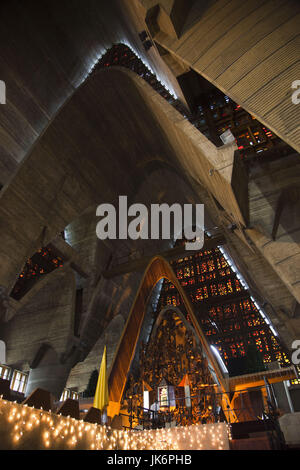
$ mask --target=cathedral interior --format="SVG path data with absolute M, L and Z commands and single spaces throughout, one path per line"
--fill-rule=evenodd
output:
M 294 0 L 72 0 L 1 0 L 0 39 L 0 322 L 0 449 L 201 449 L 291 450 L 300 448 L 300 20 L 300 3 Z M 102 203 L 118 207 L 119 196 L 127 196 L 129 205 L 142 204 L 150 210 L 153 205 L 204 205 L 204 237 L 202 249 L 186 250 L 186 239 L 172 229 L 168 237 L 117 237 L 101 239 L 97 236 L 97 209 Z M 106 346 L 109 402 L 103 415 L 93 404 L 100 364 Z

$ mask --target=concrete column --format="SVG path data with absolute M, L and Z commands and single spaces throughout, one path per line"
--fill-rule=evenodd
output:
M 59 400 L 67 381 L 71 368 L 68 364 L 53 364 L 50 365 L 39 367 L 35 369 L 31 369 L 29 375 L 28 382 L 26 390 L 26 396 L 30 395 L 36 388 L 41 388 L 48 391 L 53 395 Z
M 69 361 L 63 364 L 61 362 L 59 357 L 53 348 L 49 348 L 37 366 L 30 370 L 26 392 L 26 396 L 30 395 L 36 388 L 41 388 L 50 392 L 55 398 L 59 400 L 65 386 L 73 364 Z

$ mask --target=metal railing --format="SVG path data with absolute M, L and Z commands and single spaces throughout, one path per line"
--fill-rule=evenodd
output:
M 238 402 L 238 406 L 224 410 L 221 406 L 222 400 L 224 393 L 215 393 L 211 394 L 210 399 L 211 405 L 208 405 L 205 414 L 199 405 L 205 393 L 200 393 L 186 397 L 175 398 L 176 407 L 171 408 L 166 406 L 162 409 L 155 410 L 145 408 L 139 405 L 134 405 L 133 400 L 129 400 L 128 409 L 128 413 L 121 412 L 120 415 L 127 419 L 128 426 L 123 425 L 123 428 L 139 431 L 141 430 L 158 429 L 179 426 L 188 426 L 194 424 L 204 424 L 222 422 L 226 422 L 233 427 L 237 424 L 250 422 L 258 431 L 266 434 L 268 438 L 271 449 L 286 449 L 285 440 L 278 421 L 279 415 L 276 405 L 271 398 L 270 390 L 271 386 L 267 383 L 265 386 L 257 387 L 250 390 L 250 392 L 262 392 L 263 390 L 267 392 L 267 396 L 264 400 L 261 394 L 261 402 L 251 404 L 251 401 L 246 394 L 249 390 L 241 390 L 235 393 L 235 402 Z M 186 406 L 187 400 L 191 406 Z

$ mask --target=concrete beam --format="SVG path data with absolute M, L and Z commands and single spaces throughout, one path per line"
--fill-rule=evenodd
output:
M 122 275 L 132 272 L 143 270 L 145 269 L 153 257 L 153 254 L 152 256 L 143 256 L 139 259 L 120 264 L 108 270 L 103 271 L 102 274 L 104 278 L 108 279 Z M 155 255 L 154 256 L 158 256 L 162 257 L 166 260 L 170 262 L 178 259 L 182 257 L 191 256 L 197 253 L 202 250 L 186 250 L 184 246 L 180 246 L 163 252 Z M 225 237 L 221 235 L 206 240 L 202 249 L 205 250 L 209 250 L 215 248 L 220 245 L 224 245 L 226 241 Z
M 66 242 L 63 238 L 58 237 L 50 243 L 50 246 L 58 256 L 62 257 L 64 261 L 68 261 L 71 267 L 79 274 L 84 278 L 88 278 L 90 275 L 90 268 L 82 259 L 82 258 L 73 247 Z

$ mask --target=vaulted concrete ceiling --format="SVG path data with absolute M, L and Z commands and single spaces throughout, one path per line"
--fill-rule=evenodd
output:
M 60 108 L 72 95 L 78 87 L 87 77 L 98 60 L 112 44 L 124 42 L 131 46 L 138 54 L 170 88 L 180 93 L 178 86 L 154 47 L 147 54 L 138 35 L 140 25 L 134 11 L 131 17 L 122 11 L 127 1 L 112 0 L 108 2 L 93 0 L 86 2 L 79 0 L 65 1 L 55 0 L 39 2 L 32 0 L 24 2 L 13 0 L 1 2 L 0 11 L 2 22 L 0 33 L 0 79 L 6 83 L 7 105 L 0 105 L 0 185 L 8 182 L 27 153 L 46 128 Z M 132 1 L 129 7 L 133 7 Z
M 30 0 L 23 2 L 13 1 L 1 2 L 0 13 L 3 20 L 0 33 L 0 79 L 7 84 L 7 105 L 0 105 L 0 185 L 8 182 L 25 156 L 60 108 L 86 78 L 105 50 L 115 43 L 127 42 L 137 53 L 178 96 L 182 96 L 177 83 L 155 47 L 146 52 L 137 33 L 146 27 L 144 20 L 149 6 L 161 5 L 167 12 L 181 2 L 169 1 L 112 0 L 108 2 L 93 0 L 86 2 L 79 0 L 61 2 L 57 0 L 41 2 Z M 292 146 L 299 150 L 299 124 L 297 120 L 298 109 L 291 101 L 291 82 L 299 78 L 299 3 L 295 0 L 258 1 L 252 0 L 245 5 L 233 0 L 217 0 L 206 2 L 186 2 L 187 17 L 179 39 L 173 38 L 161 30 L 154 38 L 188 66 L 193 68 L 264 122 Z
M 0 252 L 2 259 L 0 271 L 0 284 L 7 286 L 12 286 L 26 259 L 42 246 L 48 243 L 71 222 L 89 207 L 108 202 L 118 203 L 118 195 L 127 195 L 130 199 L 134 197 L 143 180 L 148 178 L 150 162 L 156 161 L 170 166 L 190 180 L 208 186 L 220 203 L 242 223 L 243 216 L 231 185 L 234 156 L 234 145 L 218 149 L 157 94 L 148 84 L 131 72 L 115 68 L 97 72 L 86 81 L 59 112 L 24 160 L 10 184 L 3 189 L 0 196 Z M 213 177 L 208 174 L 211 168 L 218 170 Z M 183 190 L 178 187 L 178 199 Z M 164 185 L 172 185 L 171 178 Z
M 134 195 L 141 178 L 147 178 L 148 164 L 154 160 L 162 162 L 209 188 L 230 215 L 240 223 L 244 223 L 244 214 L 236 198 L 232 185 L 233 148 L 218 151 L 170 107 L 147 86 L 129 73 L 116 70 L 103 73 L 86 80 L 99 58 L 113 43 L 128 42 L 142 58 L 150 63 L 153 69 L 176 90 L 176 84 L 153 47 L 148 54 L 143 48 L 136 32 L 145 25 L 142 20 L 135 17 L 138 0 L 113 0 L 104 4 L 98 0 L 63 2 L 56 0 L 41 3 L 29 0 L 25 2 L 12 1 L 1 4 L 0 11 L 3 22 L 0 32 L 0 79 L 5 81 L 7 86 L 7 104 L 0 107 L 0 183 L 7 183 L 0 195 L 1 219 L 0 253 L 1 257 L 0 284 L 11 288 L 27 257 L 33 254 L 41 245 L 52 240 L 56 234 L 88 207 L 103 202 L 115 201 L 120 193 Z M 239 2 L 220 0 L 211 3 L 204 13 L 213 21 L 219 5 L 237 7 Z M 172 49 L 174 44 L 165 36 L 158 36 L 162 43 Z M 286 41 L 288 17 L 281 22 L 285 25 L 282 35 Z M 228 17 L 226 37 L 231 37 L 230 20 Z M 242 58 L 255 53 L 253 46 Z M 263 2 L 273 13 L 271 2 Z M 292 5 L 292 0 L 275 4 Z M 235 21 L 246 21 L 246 14 Z M 188 51 L 196 53 L 190 45 Z M 235 49 L 233 41 L 229 47 Z

